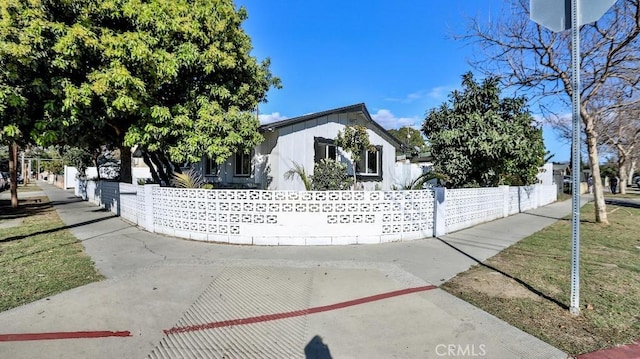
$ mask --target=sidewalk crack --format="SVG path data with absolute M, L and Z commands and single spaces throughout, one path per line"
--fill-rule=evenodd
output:
M 157 256 L 162 257 L 162 260 L 167 260 L 167 256 L 163 254 L 159 253 L 148 247 L 146 242 L 145 240 L 129 236 L 126 236 L 142 243 L 144 249 L 148 251 L 150 253 Z

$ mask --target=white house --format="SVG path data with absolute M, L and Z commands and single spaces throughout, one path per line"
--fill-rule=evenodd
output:
M 348 174 L 354 174 L 348 155 L 333 143 L 339 131 L 347 125 L 360 125 L 368 128 L 369 140 L 376 150 L 363 153 L 356 167 L 358 183 L 368 190 L 379 189 L 389 190 L 394 185 L 396 149 L 401 149 L 403 145 L 372 119 L 364 103 L 360 103 L 263 125 L 260 128 L 265 140 L 248 154 L 236 154 L 220 167 L 206 157 L 201 164 L 201 170 L 206 180 L 215 183 L 220 187 L 240 187 L 279 190 L 304 190 L 304 185 L 300 179 L 285 180 L 284 173 L 291 169 L 295 163 L 303 166 L 309 175 L 313 175 L 314 164 L 324 158 L 332 158 L 348 164 Z

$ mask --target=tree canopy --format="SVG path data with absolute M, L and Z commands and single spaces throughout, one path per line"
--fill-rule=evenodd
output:
M 512 0 L 508 2 L 508 11 L 501 16 L 492 15 L 490 22 L 483 23 L 477 18 L 472 18 L 465 34 L 460 37 L 468 40 L 475 45 L 472 63 L 476 69 L 487 74 L 501 76 L 505 84 L 514 88 L 527 90 L 529 94 L 536 96 L 543 109 L 553 112 L 568 110 L 574 90 L 571 79 L 571 33 L 567 31 L 554 33 L 529 19 L 529 0 Z M 579 111 L 585 133 L 589 160 L 594 181 L 595 222 L 607 223 L 607 214 L 600 171 L 600 161 L 598 146 L 602 145 L 599 120 L 608 118 L 606 112 L 616 109 L 632 107 L 640 101 L 639 93 L 638 68 L 640 49 L 640 1 L 636 0 L 617 1 L 597 22 L 584 24 L 580 28 L 581 79 Z M 558 109 L 558 101 L 564 102 L 566 107 Z
M 535 183 L 537 173 L 543 163 L 545 152 L 541 129 L 536 127 L 532 116 L 528 110 L 525 97 L 500 97 L 499 78 L 489 77 L 478 83 L 470 72 L 462 76 L 462 90 L 453 91 L 449 96 L 449 101 L 444 103 L 438 108 L 431 109 L 427 114 L 422 129 L 430 144 L 434 161 L 434 170 L 448 178 L 448 185 L 455 187 L 465 187 L 507 185 L 525 185 Z
M 0 4 L 0 145 L 7 145 L 9 149 L 9 167 L 11 174 L 11 201 L 13 208 L 18 206 L 17 187 L 17 156 L 18 148 L 37 143 L 44 143 L 53 139 L 54 134 L 46 128 L 56 108 L 53 104 L 52 82 L 55 76 L 52 72 L 51 64 L 55 34 L 61 27 L 48 19 L 47 12 L 39 1 L 2 0 Z
M 250 55 L 252 41 L 240 26 L 248 16 L 244 8 L 236 9 L 231 0 L 157 0 L 146 2 L 127 0 L 87 1 L 58 43 L 59 56 L 56 63 L 76 76 L 69 76 L 64 83 L 65 106 L 77 124 L 100 119 L 127 146 L 140 145 L 146 151 L 159 152 L 177 162 L 197 162 L 204 153 L 221 163 L 234 153 L 253 147 L 263 139 L 258 132 L 259 122 L 252 113 L 258 102 L 266 100 L 266 91 L 273 85 L 279 86 L 279 81 L 271 76 L 268 59 L 260 63 Z
M 240 25 L 248 16 L 243 8 L 237 9 L 231 0 L 155 0 L 142 2 L 135 0 L 31 1 L 5 0 L 1 2 L 0 45 L 2 68 L 0 75 L 0 116 L 3 133 L 28 135 L 36 132 L 43 145 L 55 143 L 88 146 L 111 144 L 122 147 L 123 170 L 129 167 L 125 160 L 130 158 L 127 147 L 135 145 L 170 162 L 198 162 L 203 154 L 221 163 L 233 154 L 251 148 L 262 139 L 258 131 L 259 122 L 252 112 L 258 103 L 266 100 L 266 93 L 271 86 L 280 86 L 279 80 L 271 76 L 268 59 L 261 62 L 251 55 L 251 40 Z

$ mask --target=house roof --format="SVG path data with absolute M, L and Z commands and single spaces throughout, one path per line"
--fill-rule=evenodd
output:
M 553 170 L 556 171 L 562 171 L 566 170 L 571 166 L 567 163 L 553 163 Z
M 330 115 L 342 113 L 361 112 L 367 121 L 377 128 L 384 138 L 395 147 L 402 149 L 406 147 L 407 145 L 397 139 L 375 121 L 373 120 L 364 103 L 359 103 L 357 104 L 309 114 L 288 119 L 266 124 L 260 126 L 260 131 L 271 131 L 283 127 Z

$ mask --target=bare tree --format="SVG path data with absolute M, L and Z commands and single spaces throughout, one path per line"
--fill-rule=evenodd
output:
M 620 179 L 619 186 L 620 193 L 625 194 L 627 185 L 631 182 L 638 158 L 638 149 L 640 146 L 640 108 L 636 106 L 631 108 L 621 108 L 608 114 L 597 121 L 598 131 L 602 139 L 603 145 L 616 154 L 619 174 Z
M 473 66 L 484 73 L 501 76 L 505 85 L 524 90 L 538 97 L 539 102 L 548 104 L 553 108 L 570 103 L 573 92 L 571 77 L 571 44 L 570 31 L 554 33 L 530 20 L 528 9 L 529 0 L 512 0 L 508 12 L 497 20 L 484 24 L 477 18 L 471 18 L 466 34 L 459 37 L 469 41 L 478 47 L 478 57 L 471 60 Z M 617 106 L 625 107 L 638 102 L 640 54 L 640 17 L 639 0 L 620 0 L 597 22 L 581 26 L 581 57 L 582 81 L 580 110 L 587 146 L 587 151 L 594 179 L 595 217 L 597 222 L 608 223 L 599 163 L 598 149 L 599 137 L 597 122 L 599 118 L 603 118 L 603 113 Z M 614 99 L 607 95 L 614 89 L 624 89 L 622 98 Z
M 640 104 L 629 107 L 612 106 L 609 110 L 599 111 L 595 124 L 598 135 L 598 152 L 600 156 L 616 159 L 620 180 L 619 187 L 620 193 L 624 194 L 628 185 L 632 185 L 632 179 L 637 167 L 640 153 Z M 572 137 L 571 119 L 569 115 L 548 114 L 546 120 L 558 132 L 561 139 L 570 142 Z M 626 95 L 618 93 L 621 91 L 612 91 L 605 94 L 610 98 L 615 99 L 626 98 Z M 586 137 L 582 135 L 582 140 L 586 145 Z

